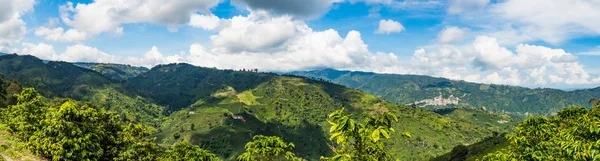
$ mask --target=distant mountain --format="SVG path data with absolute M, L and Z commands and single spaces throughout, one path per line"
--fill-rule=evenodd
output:
M 6 53 L 0 52 L 0 56 L 5 55 L 9 55 Z
M 547 115 L 555 112 L 565 107 L 573 105 L 579 105 L 588 106 L 587 100 L 600 97 L 600 87 L 592 89 L 570 91 L 570 92 L 554 89 L 533 89 L 515 86 L 483 84 L 452 80 L 427 76 L 411 75 L 387 74 L 381 74 L 365 72 L 341 71 L 330 69 L 307 71 L 289 73 L 291 74 L 327 80 L 371 93 L 377 96 L 393 102 L 404 104 L 413 104 L 430 109 L 453 107 L 482 109 L 489 111 L 502 112 L 521 116 L 528 115 Z
M 149 69 L 144 67 L 138 67 L 129 65 L 119 64 L 97 63 L 87 63 L 80 62 L 76 63 L 73 63 L 74 65 L 96 71 L 100 73 L 106 77 L 112 80 L 119 81 L 124 81 L 128 79 L 136 76 L 142 73 L 149 71 Z

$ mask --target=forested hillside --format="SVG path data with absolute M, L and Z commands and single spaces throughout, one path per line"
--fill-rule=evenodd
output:
M 298 72 L 290 73 L 297 75 L 326 80 L 353 88 L 359 89 L 390 101 L 403 104 L 415 104 L 422 107 L 433 109 L 452 107 L 485 109 L 484 110 L 511 114 L 519 116 L 532 115 L 549 115 L 558 111 L 563 108 L 573 105 L 582 105 L 587 106 L 587 100 L 600 96 L 600 88 L 570 91 L 570 92 L 554 89 L 533 89 L 515 86 L 483 84 L 452 80 L 427 76 L 388 74 L 380 74 L 365 72 L 361 72 L 341 71 L 328 69 L 314 71 Z
M 47 96 L 68 97 L 73 97 L 77 98 L 82 96 L 86 91 L 97 88 L 100 88 L 113 82 L 98 73 L 88 69 L 78 67 L 70 63 L 64 62 L 55 62 L 53 61 L 47 62 L 32 56 L 20 56 L 12 54 L 10 55 L 0 56 L 0 73 L 6 77 L 4 78 L 15 80 L 25 86 L 35 87 L 41 91 L 41 93 Z
M 300 157 L 311 160 L 317 160 L 321 156 L 332 156 L 332 148 L 337 145 L 329 140 L 329 125 L 326 120 L 329 113 L 344 107 L 358 120 L 364 120 L 370 116 L 389 111 L 398 117 L 399 122 L 392 126 L 396 130 L 392 135 L 401 137 L 403 132 L 409 132 L 413 138 L 393 137 L 385 142 L 392 155 L 401 159 L 422 160 L 449 152 L 456 145 L 474 143 L 494 133 L 498 128 L 485 127 L 462 120 L 457 120 L 422 109 L 391 103 L 361 91 L 330 83 L 299 77 L 247 71 L 220 70 L 209 68 L 196 67 L 188 64 L 177 64 L 161 65 L 128 80 L 124 82 L 112 81 L 96 71 L 81 68 L 69 63 L 61 62 L 46 62 L 30 56 L 7 55 L 1 57 L 0 73 L 8 79 L 20 81 L 26 87 L 35 87 L 43 95 L 51 98 L 66 97 L 89 102 L 114 112 L 119 116 L 121 122 L 137 122 L 156 127 L 157 131 L 151 135 L 157 138 L 156 142 L 162 147 L 169 147 L 179 141 L 188 141 L 210 151 L 227 160 L 233 159 L 244 151 L 244 146 L 252 137 L 259 134 L 280 136 L 285 142 L 293 142 L 296 146 L 293 151 Z M 56 86 L 62 86 L 63 91 L 52 88 Z M 67 78 L 79 81 L 66 81 Z
M 327 114 L 344 106 L 358 118 L 364 118 L 370 114 L 387 111 L 391 111 L 398 116 L 400 122 L 394 126 L 398 133 L 407 131 L 416 136 L 412 139 L 396 138 L 389 142 L 390 150 L 398 157 L 408 159 L 426 159 L 446 152 L 456 145 L 472 143 L 484 137 L 492 134 L 492 130 L 451 119 L 422 109 L 393 104 L 366 93 L 330 83 L 300 77 L 280 76 L 274 74 L 243 71 L 220 70 L 197 67 L 186 64 L 171 64 L 154 67 L 151 71 L 131 79 L 129 85 L 157 101 L 161 105 L 168 106 L 173 112 L 163 124 L 157 135 L 160 143 L 168 145 L 180 140 L 189 140 L 226 158 L 236 157 L 243 149 L 244 143 L 250 140 L 251 136 L 259 134 L 281 136 L 285 141 L 294 142 L 296 146 L 295 151 L 299 156 L 313 160 L 332 153 L 328 145 L 333 144 L 327 140 L 329 126 L 326 121 Z M 232 116 L 243 116 L 245 121 L 232 119 Z
M 139 96 L 134 93 L 123 90 L 120 83 L 108 79 L 98 72 L 88 69 L 79 67 L 67 62 L 62 62 L 44 61 L 32 56 L 21 56 L 11 55 L 0 56 L 0 75 L 3 75 L 5 79 L 14 80 L 26 87 L 34 87 L 43 95 L 47 97 L 55 97 L 72 98 L 83 101 L 90 101 L 108 109 L 119 111 L 123 120 L 146 123 L 150 125 L 158 125 L 158 123 L 163 116 L 164 107 L 156 105 L 147 99 Z
M 129 65 L 117 64 L 95 63 L 74 63 L 74 65 L 90 69 L 100 73 L 106 77 L 106 78 L 117 81 L 124 81 L 128 79 L 136 76 L 142 73 L 149 71 L 149 69 L 144 67 L 138 67 Z

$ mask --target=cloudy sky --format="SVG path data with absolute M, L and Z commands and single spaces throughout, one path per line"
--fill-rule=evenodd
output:
M 262 71 L 276 71 L 280 72 L 329 68 L 391 73 L 428 75 L 475 82 L 515 85 L 530 87 L 576 88 L 600 86 L 600 0 L 367 0 L 80 0 L 0 0 L 0 47 L 0 51 L 12 53 L 27 54 L 50 60 L 121 63 L 149 67 L 164 63 L 183 62 L 201 66 L 229 69 L 256 68 Z

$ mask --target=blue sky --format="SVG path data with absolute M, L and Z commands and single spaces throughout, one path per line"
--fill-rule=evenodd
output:
M 475 82 L 517 85 L 530 87 L 583 88 L 600 86 L 600 44 L 600 23 L 595 20 L 600 14 L 600 2 L 585 0 L 528 1 L 508 0 L 286 0 L 279 1 L 259 0 L 185 0 L 175 1 L 153 0 L 6 0 L 9 7 L 0 13 L 0 51 L 34 55 L 44 59 L 67 61 L 86 61 L 129 64 L 150 67 L 159 64 L 181 62 L 202 66 L 222 68 L 256 68 L 263 71 L 289 71 L 328 68 L 404 74 L 419 74 Z M 560 13 L 565 10 L 572 11 L 568 14 Z

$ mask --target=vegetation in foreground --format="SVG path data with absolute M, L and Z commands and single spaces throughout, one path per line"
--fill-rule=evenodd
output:
M 507 148 L 485 156 L 483 160 L 535 160 L 539 161 L 548 160 L 600 160 L 600 106 L 596 105 L 590 109 L 578 106 L 567 108 L 561 111 L 555 116 L 548 117 L 537 116 L 531 117 L 522 122 L 514 131 L 506 136 L 510 144 Z
M 25 152 L 31 150 L 33 154 L 51 160 L 183 160 L 221 160 L 218 156 L 210 152 L 188 142 L 180 142 L 173 145 L 171 149 L 165 150 L 155 143 L 155 138 L 150 136 L 153 132 L 152 128 L 145 125 L 121 122 L 118 115 L 114 112 L 99 108 L 89 103 L 85 103 L 67 99 L 48 100 L 41 96 L 34 88 L 25 88 L 17 96 L 17 103 L 1 109 L 2 114 L 1 124 L 8 126 L 8 130 L 18 138 L 20 143 L 15 144 Z M 389 130 L 393 132 L 392 121 L 397 121 L 395 115 L 387 112 L 378 117 L 373 116 L 364 124 L 357 123 L 347 115 L 342 114 L 343 110 L 339 110 L 330 115 L 329 120 L 333 124 L 331 140 L 335 139 L 336 143 L 331 147 L 338 147 L 332 160 L 392 160 L 383 143 L 379 141 L 381 137 L 390 138 Z M 246 152 L 237 157 L 238 160 L 246 161 L 253 160 L 303 160 L 290 151 L 294 147 L 294 143 L 286 143 L 278 137 L 257 135 L 245 146 Z

